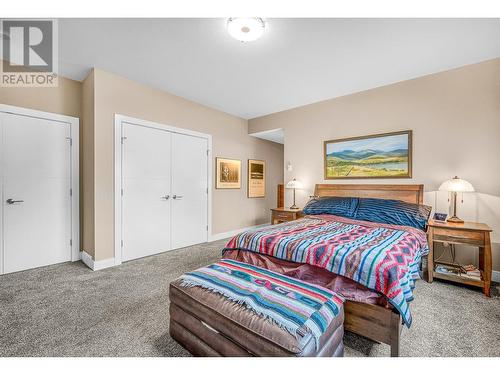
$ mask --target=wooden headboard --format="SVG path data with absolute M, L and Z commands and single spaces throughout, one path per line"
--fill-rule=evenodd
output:
M 393 199 L 412 203 L 423 204 L 423 190 L 424 186 L 421 184 L 395 184 L 391 185 L 387 184 L 316 184 L 314 196 L 323 197 L 355 197 L 370 198 Z

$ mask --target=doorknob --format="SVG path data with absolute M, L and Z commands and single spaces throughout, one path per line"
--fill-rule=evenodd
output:
M 25 201 L 23 200 L 14 200 L 11 198 L 10 198 L 6 200 L 6 203 L 10 205 L 17 203 L 22 203 Z
M 179 200 L 183 198 L 183 196 L 179 195 L 173 195 L 173 199 Z
M 170 195 L 167 195 L 160 197 L 165 200 L 168 200 L 170 197 Z

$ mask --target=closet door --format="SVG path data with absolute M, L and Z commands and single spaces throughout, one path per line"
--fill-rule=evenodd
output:
M 162 252 L 171 249 L 171 222 L 170 217 L 171 195 L 170 191 L 171 165 L 171 132 L 143 126 L 122 123 L 122 185 L 123 189 L 122 206 L 123 243 L 122 254 L 122 260 L 126 261 Z
M 172 240 L 172 248 L 179 248 L 207 241 L 208 229 L 208 157 L 207 153 L 208 144 L 205 138 L 173 133 L 172 138 Z
M 46 119 L 4 113 L 0 113 L 0 128 L 2 132 L 0 150 L 0 169 L 2 189 L 2 213 L 3 229 L 0 233 L 0 239 L 3 243 L 3 272 L 8 273 L 71 260 L 71 199 L 70 195 L 71 175 L 70 124 Z

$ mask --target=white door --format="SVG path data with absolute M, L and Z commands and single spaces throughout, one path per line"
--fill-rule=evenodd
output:
M 2 212 L 3 240 L 3 272 L 8 273 L 71 260 L 71 199 L 70 195 L 71 181 L 71 150 L 69 137 L 71 133 L 70 124 L 62 122 L 5 113 L 0 113 L 1 138 L 0 161 Z
M 171 249 L 170 218 L 171 192 L 170 194 L 171 174 L 171 132 L 132 124 L 122 123 L 122 134 L 123 138 L 122 147 L 122 186 L 123 190 L 122 205 L 123 241 L 122 260 L 125 261 L 151 255 Z
M 172 133 L 172 244 L 172 248 L 179 248 L 207 241 L 208 229 L 208 152 L 208 144 L 207 139 L 188 135 Z

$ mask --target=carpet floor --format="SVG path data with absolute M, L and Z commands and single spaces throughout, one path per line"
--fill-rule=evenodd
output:
M 177 250 L 125 263 L 120 266 L 94 272 L 80 262 L 66 263 L 0 276 L 0 356 L 190 356 L 187 352 L 168 335 L 168 283 L 185 272 L 210 263 L 220 258 L 220 251 L 224 244 L 224 240 Z M 421 281 L 416 284 L 415 300 L 412 304 L 413 326 L 402 331 L 401 356 L 500 356 L 500 289 L 498 285 L 493 286 L 493 298 L 487 298 L 478 290 L 436 281 L 432 284 Z M 346 356 L 388 356 L 390 352 L 388 345 L 380 344 L 347 332 L 344 339 Z

